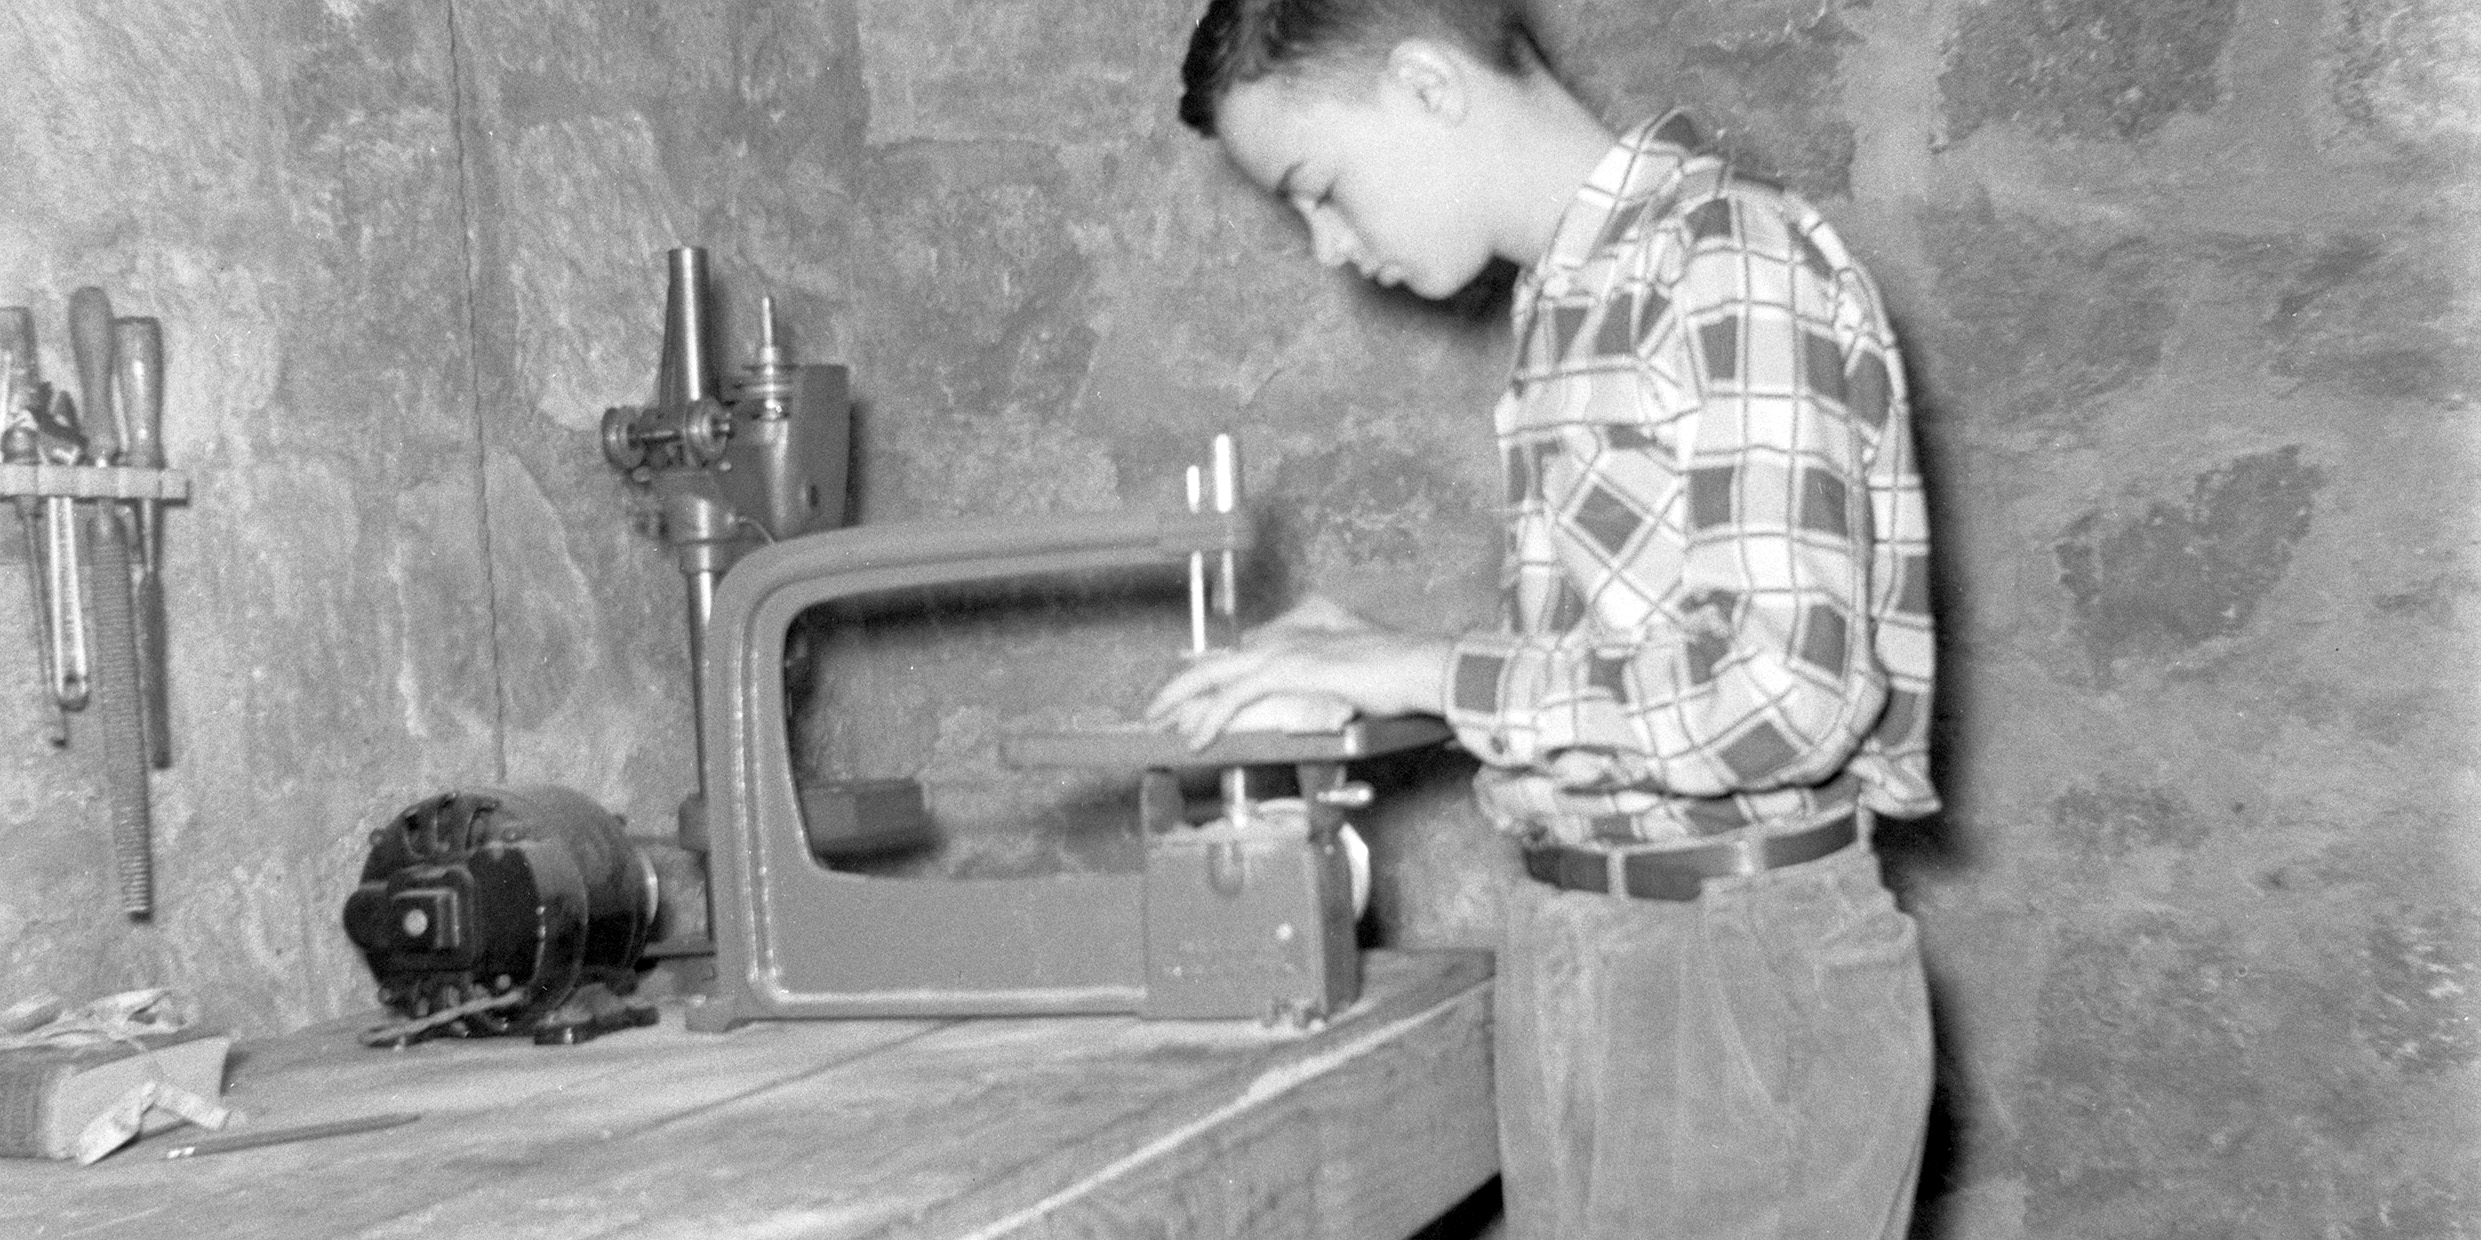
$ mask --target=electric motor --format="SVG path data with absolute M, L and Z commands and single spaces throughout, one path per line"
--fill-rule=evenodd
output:
M 581 794 L 557 787 L 496 787 L 442 794 L 413 804 L 371 835 L 371 852 L 342 916 L 348 935 L 365 956 L 386 1006 L 408 1018 L 437 1018 L 461 1009 L 436 1032 L 462 1036 L 531 1031 L 582 987 L 600 984 L 615 995 L 628 993 L 662 901 L 658 871 L 624 833 L 620 820 Z

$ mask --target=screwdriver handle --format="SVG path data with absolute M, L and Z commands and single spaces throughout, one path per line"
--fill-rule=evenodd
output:
M 117 385 L 118 407 L 126 437 L 124 464 L 140 468 L 161 468 L 164 462 L 160 443 L 164 400 L 162 335 L 160 321 L 151 317 L 130 317 L 112 320 L 113 377 Z
M 80 428 L 88 440 L 94 462 L 116 465 L 125 439 L 110 387 L 114 367 L 112 316 L 108 296 L 97 286 L 82 286 L 72 293 L 69 308 L 71 344 L 80 383 L 79 402 Z
M 30 309 L 22 306 L 0 307 L 0 423 L 15 424 L 30 410 L 35 398 L 36 367 L 33 321 Z
M 142 733 L 149 767 L 167 770 L 172 764 L 168 694 L 168 634 L 161 566 L 163 504 L 153 499 L 137 502 L 137 544 L 133 551 L 135 628 Z M 163 347 L 160 321 L 152 317 L 126 317 L 113 320 L 114 375 L 119 408 L 127 423 L 126 466 L 154 469 L 165 465 L 161 439 L 164 400 Z

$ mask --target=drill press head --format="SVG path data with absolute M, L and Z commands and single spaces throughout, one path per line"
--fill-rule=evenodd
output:
M 841 526 L 846 504 L 850 420 L 847 371 L 839 365 L 795 365 L 777 330 L 772 298 L 762 299 L 759 343 L 738 384 L 728 391 L 714 377 L 706 252 L 684 247 L 672 251 L 656 399 L 646 406 L 610 408 L 603 417 L 602 443 L 607 462 L 659 500 L 660 533 L 680 554 L 684 573 L 719 574 L 749 548 Z

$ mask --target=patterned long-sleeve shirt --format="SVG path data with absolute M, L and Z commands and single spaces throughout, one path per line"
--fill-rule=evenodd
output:
M 1933 667 L 1927 517 L 1897 346 L 1875 285 L 1812 206 L 1690 150 L 1686 124 L 1675 115 L 1632 129 L 1599 163 L 1564 214 L 1547 255 L 1524 274 L 1516 295 L 1517 363 L 1494 417 L 1507 479 L 1505 629 L 1460 637 L 1450 660 L 1445 717 L 1484 764 L 1476 792 L 1494 822 L 1530 837 L 1617 847 L 1734 831 L 1799 829 L 1863 806 L 1899 818 L 1935 810 L 1926 746 Z

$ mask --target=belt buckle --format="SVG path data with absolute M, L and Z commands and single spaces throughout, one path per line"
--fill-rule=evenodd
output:
M 1750 834 L 1729 841 L 1724 853 L 1728 861 L 1726 876 L 1745 877 L 1773 868 L 1767 862 L 1764 839 Z
M 1631 854 L 1613 853 L 1618 880 L 1613 889 L 1615 893 L 1637 898 L 1681 902 L 1695 901 L 1700 898 L 1705 877 L 1696 871 L 1664 865 L 1665 852 L 1653 851 L 1633 854 L 1640 861 L 1633 875 L 1627 870 L 1626 863 Z

